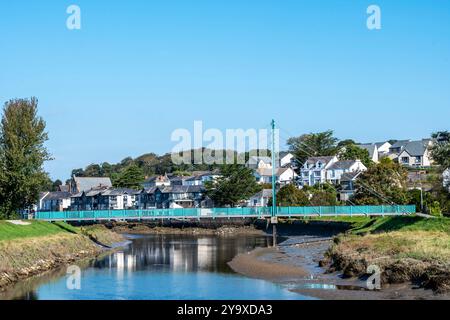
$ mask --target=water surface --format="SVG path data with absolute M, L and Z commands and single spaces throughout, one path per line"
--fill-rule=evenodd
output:
M 249 252 L 256 247 L 266 247 L 270 245 L 270 238 L 261 236 L 242 236 L 228 237 L 171 235 L 150 235 L 146 236 L 133 236 L 130 245 L 122 250 L 105 255 L 97 259 L 79 264 L 81 268 L 81 290 L 70 290 L 67 285 L 68 279 L 65 268 L 20 283 L 10 290 L 0 295 L 0 299 L 81 300 L 112 300 L 197 299 L 218 299 L 222 300 L 245 299 L 307 299 L 303 295 L 291 292 L 285 287 L 262 280 L 247 278 L 233 272 L 227 264 L 237 254 Z

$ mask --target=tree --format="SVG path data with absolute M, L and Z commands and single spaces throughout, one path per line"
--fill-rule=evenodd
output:
M 290 152 L 294 154 L 299 163 L 303 164 L 308 157 L 315 156 L 331 156 L 337 154 L 337 145 L 338 139 L 333 136 L 333 132 L 332 130 L 319 133 L 312 133 L 303 135 L 299 137 L 293 137 L 288 139 L 287 143 L 289 147 Z
M 115 187 L 124 188 L 139 189 L 141 188 L 141 184 L 144 180 L 144 174 L 142 170 L 142 169 L 135 165 L 131 165 L 127 167 L 120 173 L 118 175 L 114 180 L 114 185 Z
M 337 144 L 338 149 L 341 149 L 347 146 L 351 145 L 355 145 L 357 144 L 354 140 L 350 139 L 345 139 L 347 140 L 343 140 L 338 143 L 338 146 Z
M 359 159 L 366 167 L 369 167 L 373 165 L 373 162 L 370 157 L 368 150 L 361 148 L 354 144 L 348 144 L 343 148 L 339 154 L 339 159 L 342 160 L 355 160 Z
M 328 183 L 324 183 L 322 184 L 316 184 L 313 186 L 306 186 L 303 188 L 305 193 L 308 195 L 309 201 L 309 206 L 333 206 L 337 205 L 337 193 L 336 189 L 332 184 Z
M 247 168 L 242 165 L 233 164 L 231 165 L 223 165 L 221 168 L 221 176 L 214 181 L 210 181 L 205 184 L 206 190 L 206 195 L 210 197 L 214 202 L 216 206 L 229 206 L 233 207 L 237 205 L 242 201 L 246 200 L 261 190 L 261 186 L 257 184 L 255 177 L 253 175 L 252 170 Z
M 432 137 L 436 139 L 436 143 L 434 143 L 430 150 L 432 159 L 439 165 L 444 169 L 450 168 L 450 134 L 448 131 L 446 131 L 433 133 Z
M 52 183 L 52 191 L 59 191 L 60 187 L 63 184 L 61 180 L 58 179 L 56 180 Z
M 311 199 L 310 200 L 310 205 L 315 206 L 336 206 L 337 204 L 337 197 L 336 193 L 323 190 L 316 190 L 312 195 Z
M 378 164 L 374 165 L 364 172 L 356 182 L 357 190 L 354 197 L 354 201 L 358 204 L 365 205 L 400 204 L 408 204 L 410 198 L 407 191 L 407 170 L 397 163 L 394 163 L 390 158 L 383 158 Z
M 450 141 L 450 132 L 448 131 L 439 131 L 432 134 L 432 138 L 437 140 L 437 142 L 444 142 L 449 143 Z
M 44 161 L 51 160 L 50 154 L 43 144 L 49 139 L 45 129 L 46 124 L 43 119 L 37 115 L 38 101 L 35 97 L 30 99 L 19 99 L 11 100 L 4 105 L 3 114 L 0 126 L 0 218 L 10 218 L 16 216 L 19 211 L 28 208 L 32 205 L 37 202 L 39 193 L 47 181 L 48 177 L 43 168 Z
M 309 205 L 308 195 L 303 191 L 299 189 L 292 184 L 288 184 L 280 189 L 277 194 L 277 206 L 286 207 L 290 207 L 305 206 Z M 268 205 L 272 207 L 272 199 L 270 199 Z

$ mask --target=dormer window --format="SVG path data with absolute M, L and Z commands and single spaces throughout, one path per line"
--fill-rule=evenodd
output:
M 320 168 L 318 169 L 322 168 L 323 164 L 321 162 L 317 162 L 317 168 Z

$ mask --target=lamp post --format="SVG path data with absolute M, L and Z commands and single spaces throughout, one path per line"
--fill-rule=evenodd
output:
M 277 218 L 277 214 L 276 191 L 276 166 L 275 143 L 275 120 L 272 120 L 271 124 L 272 130 L 272 149 L 271 153 L 272 159 L 272 206 L 271 219 L 273 238 L 273 246 L 276 247 L 277 245 L 277 232 L 276 227 L 278 222 Z

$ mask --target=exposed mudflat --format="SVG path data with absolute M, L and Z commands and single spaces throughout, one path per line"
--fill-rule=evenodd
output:
M 245 255 L 239 255 L 228 264 L 237 272 L 247 276 L 264 279 L 287 285 L 292 291 L 321 299 L 332 300 L 393 300 L 397 299 L 416 300 L 430 299 L 437 300 L 450 300 L 450 294 L 436 294 L 432 291 L 419 288 L 410 283 L 384 286 L 381 290 L 374 291 L 368 289 L 366 281 L 356 278 L 345 279 L 340 272 L 327 273 L 326 269 L 318 266 L 332 242 L 332 237 L 298 236 L 292 236 L 280 244 L 277 249 L 257 249 Z

